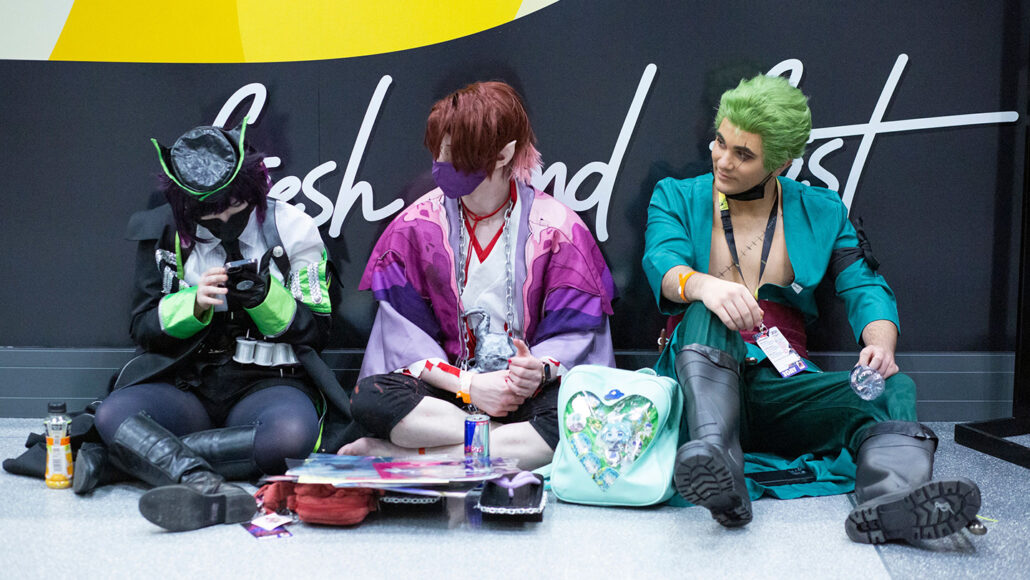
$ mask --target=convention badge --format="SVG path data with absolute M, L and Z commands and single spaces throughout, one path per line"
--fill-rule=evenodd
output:
M 775 367 L 782 377 L 786 378 L 806 369 L 807 365 L 790 345 L 777 327 L 766 328 L 762 324 L 761 331 L 754 336 L 756 343 Z
M 249 533 L 257 539 L 279 539 L 291 537 L 292 533 L 284 526 L 279 526 L 270 530 L 249 522 L 246 522 L 241 524 Z
M 271 531 L 278 527 L 293 523 L 293 519 L 291 517 L 275 513 L 265 514 L 252 519 L 250 523 L 259 527 L 267 531 Z

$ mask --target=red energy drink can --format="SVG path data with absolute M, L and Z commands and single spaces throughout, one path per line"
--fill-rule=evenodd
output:
M 489 432 L 490 417 L 484 414 L 474 414 L 465 417 L 465 428 L 464 447 L 466 462 L 466 466 L 475 469 L 486 469 L 490 467 Z

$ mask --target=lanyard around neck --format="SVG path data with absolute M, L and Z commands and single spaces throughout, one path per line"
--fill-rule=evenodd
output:
M 754 291 L 756 297 L 761 280 L 764 273 L 771 248 L 771 244 L 775 233 L 778 211 L 778 190 L 774 195 L 774 199 L 763 237 L 763 243 L 759 274 Z M 719 197 L 721 218 L 725 237 L 733 263 L 744 282 L 745 278 L 741 268 L 736 247 L 728 202 L 725 195 L 720 192 Z

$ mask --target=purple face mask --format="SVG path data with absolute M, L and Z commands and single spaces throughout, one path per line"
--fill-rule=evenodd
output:
M 472 193 L 486 178 L 485 172 L 480 170 L 470 173 L 461 172 L 448 162 L 433 161 L 432 174 L 436 183 L 448 198 L 456 199 Z

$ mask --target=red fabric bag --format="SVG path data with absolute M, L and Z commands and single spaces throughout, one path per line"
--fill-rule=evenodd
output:
M 300 520 L 309 523 L 344 526 L 357 524 L 364 520 L 370 512 L 376 510 L 376 501 L 379 494 L 378 490 L 363 488 L 337 488 L 328 484 L 303 484 L 291 482 L 274 482 L 259 489 L 255 496 L 266 513 L 276 512 L 285 508 L 297 514 Z

